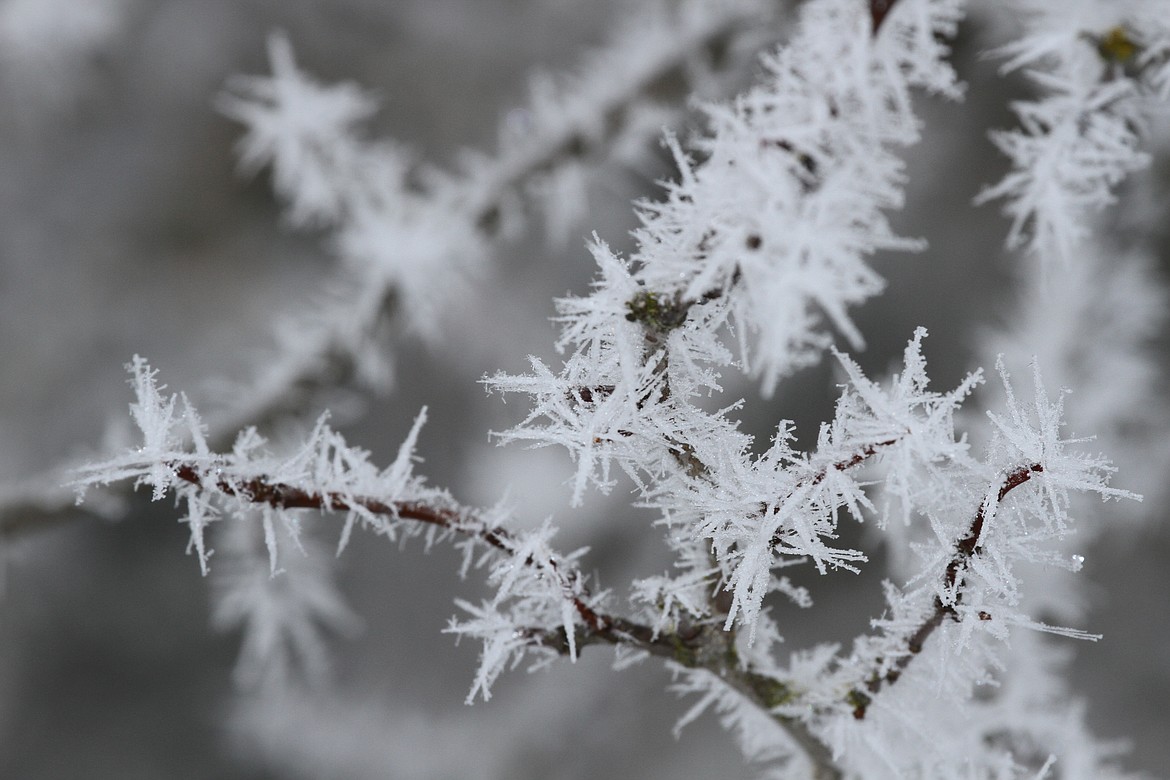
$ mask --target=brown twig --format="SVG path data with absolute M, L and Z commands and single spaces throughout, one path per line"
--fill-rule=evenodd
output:
M 693 668 L 704 668 L 718 675 L 720 679 L 766 711 L 793 699 L 793 692 L 781 681 L 740 667 L 734 649 L 734 636 L 710 624 L 700 624 L 675 632 L 659 632 L 628 619 L 596 611 L 588 604 L 589 596 L 575 572 L 566 572 L 554 557 L 544 569 L 557 579 L 563 593 L 572 603 L 584 625 L 575 626 L 571 644 L 564 627 L 549 628 L 537 627 L 519 629 L 530 644 L 568 656 L 573 649 L 595 644 L 622 645 Z M 176 477 L 199 488 L 208 489 L 252 503 L 278 508 L 349 512 L 355 510 L 428 524 L 478 539 L 489 546 L 509 554 L 518 546 L 508 529 L 483 522 L 465 508 L 457 506 L 437 506 L 415 501 L 384 501 L 368 498 L 349 498 L 335 492 L 317 493 L 257 477 L 233 483 L 223 478 L 210 481 L 190 464 L 173 464 Z M 841 776 L 826 746 L 812 734 L 807 725 L 793 717 L 772 714 L 807 755 L 817 780 L 838 780 Z M 523 564 L 542 568 L 542 564 L 530 558 Z
M 892 662 L 884 674 L 877 670 L 866 682 L 864 691 L 855 688 L 845 697 L 852 706 L 855 719 L 864 719 L 873 695 L 887 685 L 895 683 L 914 658 L 921 652 L 927 639 L 935 632 L 947 617 L 957 618 L 957 609 L 963 598 L 961 576 L 969 560 L 981 552 L 983 531 L 990 502 L 985 500 L 979 507 L 966 535 L 956 542 L 954 552 L 944 572 L 943 590 L 954 593 L 953 603 L 945 603 L 939 595 L 935 596 L 932 610 L 907 640 L 905 652 Z M 999 488 L 995 503 L 1000 503 L 1015 488 L 1026 483 L 1035 475 L 1045 471 L 1040 463 L 1019 466 L 1008 474 Z M 886 666 L 886 659 L 880 659 L 878 668 Z M 984 613 L 980 613 L 980 619 L 991 619 Z
M 387 501 L 366 497 L 348 497 L 336 492 L 310 492 L 284 483 L 270 482 L 260 477 L 235 482 L 222 478 L 211 480 L 190 464 L 172 464 L 176 477 L 203 490 L 209 489 L 251 503 L 286 509 L 311 509 L 342 512 L 355 511 L 392 518 L 403 519 L 438 527 L 477 540 L 504 553 L 513 553 L 518 545 L 511 532 L 500 526 L 486 523 L 468 509 L 457 505 L 438 506 L 418 501 Z M 566 599 L 570 601 L 584 624 L 583 644 L 600 642 L 632 646 L 662 657 L 675 658 L 681 645 L 689 644 L 676 635 L 656 633 L 648 626 L 595 610 L 589 603 L 590 594 L 576 571 L 567 571 L 559 560 L 553 557 L 545 561 L 526 559 L 524 565 L 545 571 L 555 579 Z M 568 640 L 563 630 L 527 629 L 535 644 L 557 649 Z

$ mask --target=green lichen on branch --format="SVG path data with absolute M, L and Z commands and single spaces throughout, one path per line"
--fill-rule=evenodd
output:
M 798 698 L 798 694 L 786 683 L 773 677 L 753 672 L 743 672 L 745 679 L 764 707 L 770 710 L 784 705 L 793 703 Z
M 682 637 L 675 633 L 668 636 L 674 650 L 673 660 L 682 666 L 689 668 L 694 668 L 699 666 L 698 652 L 694 645 L 683 640 Z
M 640 323 L 660 332 L 668 332 L 680 326 L 685 322 L 690 305 L 681 302 L 677 297 L 668 297 L 652 291 L 638 291 L 626 304 L 627 312 L 625 316 L 627 321 Z

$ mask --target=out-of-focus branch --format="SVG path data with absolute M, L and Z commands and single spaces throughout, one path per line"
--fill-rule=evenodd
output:
M 664 116 L 652 128 L 638 122 L 638 104 L 670 106 L 676 117 L 683 115 L 697 72 L 727 78 L 745 62 L 734 54 L 741 38 L 756 42 L 768 38 L 760 33 L 762 11 L 769 3 L 731 4 L 722 15 L 709 14 L 707 23 L 671 38 L 671 47 L 652 59 L 640 58 L 618 78 L 591 86 L 592 111 L 569 114 L 555 132 L 545 134 L 537 143 L 516 144 L 481 162 L 464 182 L 466 194 L 450 218 L 471 225 L 483 241 L 499 237 L 505 207 L 537 180 L 567 162 L 603 159 L 607 150 L 639 136 L 658 135 Z M 217 451 L 229 446 L 238 431 L 251 425 L 263 430 L 312 408 L 327 390 L 352 385 L 362 371 L 360 347 L 374 347 L 383 332 L 401 318 L 400 292 L 387 276 L 372 276 L 343 283 L 344 291 L 326 297 L 313 328 L 301 334 L 271 360 L 258 367 L 251 383 L 232 392 L 232 403 L 209 419 L 208 442 Z M 0 496 L 0 536 L 21 535 L 76 519 L 103 516 L 86 505 L 74 507 L 71 491 L 59 489 L 56 469 L 35 482 L 52 483 L 52 489 L 35 496 L 25 490 L 11 500 Z M 129 491 L 122 488 L 118 498 L 127 498 Z
M 738 36 L 761 40 L 760 23 L 766 3 L 730 4 L 723 13 L 706 13 L 698 24 L 688 24 L 685 19 L 673 20 L 674 35 L 656 34 L 670 44 L 649 59 L 634 51 L 622 52 L 634 44 L 624 39 L 593 57 L 617 72 L 622 55 L 638 54 L 621 71 L 621 77 L 591 78 L 587 72 L 563 99 L 566 116 L 551 129 L 503 146 L 496 158 L 478 158 L 465 176 L 447 184 L 442 206 L 446 225 L 467 225 L 481 241 L 499 238 L 513 204 L 522 200 L 532 185 L 564 165 L 589 160 L 599 164 L 609 150 L 658 135 L 670 116 L 675 122 L 685 114 L 688 97 L 696 92 L 695 74 L 726 78 L 745 64 L 742 58 L 734 56 Z M 363 278 L 343 285 L 357 297 L 339 300 L 323 314 L 309 346 L 264 367 L 257 387 L 239 395 L 248 399 L 243 406 L 212 421 L 212 442 L 222 441 L 219 431 L 229 437 L 246 425 L 265 423 L 303 410 L 326 389 L 351 384 L 362 367 L 355 345 L 374 342 L 385 325 L 401 318 L 402 292 L 386 274 L 358 274 Z M 638 121 L 639 107 L 650 105 L 661 111 L 652 125 Z

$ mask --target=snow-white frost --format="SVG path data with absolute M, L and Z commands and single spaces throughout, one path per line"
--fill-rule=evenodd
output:
M 1012 170 L 997 184 L 984 190 L 976 202 L 1006 198 L 1005 212 L 1013 218 L 1008 247 L 1024 247 L 1047 263 L 1067 263 L 1079 243 L 1089 236 L 1090 217 L 1115 201 L 1114 189 L 1130 173 L 1148 165 L 1149 157 L 1140 146 L 1151 122 L 1166 117 L 1164 105 L 1170 61 L 1170 17 L 1159 3 L 1134 0 L 1107 3 L 1090 0 L 1056 4 L 1032 0 L 1013 4 L 1025 27 L 1024 34 L 999 50 L 1007 60 L 1001 69 L 1006 73 L 1023 68 L 1041 93 L 1039 98 L 1013 104 L 1021 125 L 1017 130 L 993 132 L 992 139 L 1012 163 Z
M 319 629 L 350 630 L 357 622 L 332 583 L 328 563 L 312 553 L 322 546 L 303 530 L 303 517 L 313 503 L 326 510 L 344 505 L 346 517 L 338 547 L 343 549 L 356 523 L 393 538 L 420 533 L 421 527 L 398 521 L 393 507 L 413 500 L 442 508 L 454 504 L 446 492 L 431 488 L 413 472 L 414 446 L 427 412 L 420 412 L 394 463 L 382 470 L 372 465 L 365 450 L 349 446 L 321 417 L 301 447 L 286 455 L 274 454 L 254 428 L 241 432 L 230 453 L 218 454 L 209 451 L 199 417 L 185 397 L 165 394 L 148 362 L 137 356 L 127 365 L 136 397 L 129 410 L 142 435 L 142 444 L 126 452 L 78 470 L 74 483 L 81 498 L 86 488 L 129 479 L 151 489 L 155 501 L 170 494 L 185 505 L 191 545 L 204 575 L 213 574 L 216 588 L 215 623 L 224 628 L 242 627 L 245 633 L 239 671 L 242 680 L 254 685 L 284 681 L 294 659 L 310 676 L 320 678 L 327 665 Z M 222 538 L 228 551 L 223 571 L 212 565 L 214 538 Z M 390 511 L 371 511 L 371 497 Z M 298 509 L 294 497 L 308 499 Z
M 467 280 L 483 272 L 494 238 L 513 235 L 524 222 L 526 201 L 543 211 L 549 232 L 564 233 L 588 209 L 581 159 L 607 148 L 618 161 L 683 114 L 678 106 L 661 106 L 654 96 L 654 85 L 676 74 L 698 93 L 719 82 L 717 71 L 742 61 L 736 41 L 753 42 L 756 26 L 776 12 L 770 0 L 690 0 L 637 7 L 628 27 L 619 27 L 607 45 L 592 53 L 574 77 L 534 79 L 530 104 L 508 113 L 495 155 L 464 151 L 454 173 L 426 165 L 398 143 L 366 139 L 361 128 L 378 107 L 372 94 L 351 83 L 320 84 L 296 65 L 289 40 L 279 32 L 269 37 L 270 76 L 235 76 L 218 102 L 221 110 L 247 128 L 238 148 L 245 173 L 270 165 L 276 191 L 288 202 L 287 219 L 293 226 L 315 225 L 330 229 L 329 246 L 342 263 L 309 316 L 299 316 L 276 330 L 276 349 L 246 390 L 240 390 L 217 421 L 217 429 L 231 433 L 287 404 L 289 396 L 335 371 L 351 372 L 374 389 L 393 383 L 392 360 L 379 338 L 388 318 L 429 339 L 438 338 L 444 313 L 473 291 Z M 723 49 L 722 63 L 709 62 L 708 50 Z
M 898 373 L 875 381 L 832 343 L 836 332 L 856 350 L 864 341 L 848 310 L 882 290 L 883 282 L 868 263 L 873 252 L 924 248 L 890 228 L 888 212 L 902 205 L 905 169 L 898 153 L 919 138 L 913 89 L 955 98 L 962 92 L 945 58 L 962 9 L 957 0 L 899 0 L 874 35 L 875 6 L 859 0 L 808 0 L 787 43 L 765 59 L 760 83 L 729 103 L 704 106 L 709 129 L 688 145 L 666 136 L 680 173 L 659 202 L 640 202 L 636 249 L 624 258 L 595 235 L 590 247 L 599 270 L 589 294 L 557 300 L 559 367 L 530 357 L 530 371 L 485 379 L 489 390 L 529 396 L 530 411 L 498 440 L 564 447 L 576 464 L 569 502 L 628 483 L 641 506 L 653 509 L 676 561 L 669 571 L 632 582 L 629 615 L 582 573 L 584 550 L 557 552 L 551 520 L 523 533 L 508 531 L 509 510 L 472 511 L 413 473 L 422 412 L 390 466 L 379 469 L 320 418 L 298 449 L 276 454 L 254 428 L 243 430 L 229 453 L 213 453 L 199 417 L 184 397 L 166 396 L 144 359 L 130 364 L 142 445 L 79 471 L 78 487 L 128 480 L 184 502 L 192 547 L 205 574 L 224 571 L 215 620 L 245 627 L 244 675 L 276 679 L 287 666 L 324 667 L 318 625 L 346 629 L 354 623 L 324 570 L 305 563 L 320 537 L 309 521 L 319 511 L 344 513 L 338 553 L 361 527 L 385 536 L 459 540 L 466 572 L 482 567 L 494 592 L 477 602 L 461 599 L 447 631 L 483 644 L 468 700 L 488 700 L 499 675 L 524 663 L 535 669 L 599 643 L 618 646 L 621 660 L 655 654 L 669 662 L 679 692 L 699 697 L 678 727 L 712 708 L 739 738 L 747 758 L 766 763 L 777 778 L 1117 778 L 1111 754 L 1091 738 L 1057 676 L 1062 661 L 1037 634 L 1096 640 L 1088 631 L 1044 622 L 1058 596 L 1034 597 L 1038 570 L 1078 570 L 1076 494 L 1111 499 L 1138 497 L 1108 484 L 1114 469 L 1082 432 L 1065 430 L 1065 390 L 1050 395 L 1035 361 L 1030 396 L 1014 386 L 1003 360 L 997 362 L 1002 407 L 979 419 L 960 412 L 984 380 L 977 370 L 948 390 L 931 389 L 922 327 L 909 338 Z M 322 88 L 297 71 L 285 41 L 272 42 L 273 77 L 240 81 L 226 109 L 250 127 L 243 145 L 245 164 L 272 164 L 294 220 L 334 224 L 340 251 L 367 281 L 364 318 L 392 288 L 411 311 L 426 312 L 436 269 L 480 245 L 484 208 L 503 209 L 513 170 L 525 164 L 524 143 L 505 143 L 497 167 L 472 159 L 464 181 L 428 173 L 425 196 L 404 186 L 408 159 L 353 134 L 373 103 L 354 87 Z M 1153 3 L 1077 1 L 1066 8 L 1028 2 L 1024 36 L 1004 48 L 1008 69 L 1027 67 L 1048 95 L 1018 108 L 1023 130 L 995 136 L 1015 168 L 984 197 L 1006 197 L 1015 223 L 1009 238 L 1049 257 L 1067 257 L 1121 179 L 1145 162 L 1140 145 L 1151 97 L 1167 97 L 1168 30 Z M 781 655 L 782 628 L 768 612 L 774 593 L 810 608 L 815 590 L 792 582 L 786 569 L 806 564 L 824 576 L 870 566 L 870 554 L 841 540 L 841 521 L 869 523 L 890 550 L 884 611 L 848 645 L 821 645 Z M 798 449 L 793 422 L 781 421 L 767 447 L 757 447 L 735 418 L 744 401 L 722 400 L 724 372 L 742 370 L 771 392 L 781 378 L 828 352 L 844 374 L 840 398 L 811 448 Z M 559 101 L 537 96 L 534 119 L 552 139 L 589 125 Z M 744 11 L 737 3 L 706 17 L 688 3 L 671 28 L 700 37 Z M 600 80 L 577 85 L 598 104 L 616 98 Z M 641 69 L 659 70 L 670 48 L 658 38 Z M 212 559 L 216 529 L 227 526 L 224 557 Z M 572 189 L 570 170 L 541 184 Z M 1123 341 L 1145 332 L 1136 312 Z

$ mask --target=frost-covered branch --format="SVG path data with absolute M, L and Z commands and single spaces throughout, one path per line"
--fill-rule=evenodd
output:
M 277 35 L 269 42 L 273 76 L 237 78 L 221 102 L 222 110 L 249 128 L 240 145 L 244 169 L 272 165 L 276 191 L 288 201 L 290 222 L 330 227 L 345 270 L 310 321 L 289 324 L 296 337 L 281 338 L 280 353 L 265 364 L 244 397 L 247 401 L 216 420 L 216 428 L 228 433 L 301 407 L 318 390 L 357 378 L 378 387 L 388 383 L 390 367 L 375 347 L 387 322 L 397 322 L 434 337 L 440 312 L 462 288 L 463 277 L 483 273 L 492 238 L 516 234 L 526 199 L 543 207 L 551 233 L 564 233 L 584 210 L 584 163 L 638 147 L 681 114 L 687 98 L 741 65 L 740 40 L 757 39 L 758 22 L 776 13 L 765 0 L 744 0 L 715 4 L 688 1 L 671 10 L 646 10 L 616 28 L 613 41 L 589 57 L 576 78 L 536 80 L 522 122 L 503 125 L 497 155 L 464 153 L 458 173 L 448 174 L 422 164 L 401 147 L 362 140 L 354 127 L 375 110 L 372 98 L 352 85 L 320 86 L 295 66 L 288 41 Z
M 715 4 L 690 0 L 669 8 L 655 3 L 631 11 L 630 18 L 614 26 L 609 43 L 585 57 L 574 75 L 534 78 L 528 105 L 509 114 L 524 120 L 503 122 L 496 154 L 464 153 L 457 173 L 448 174 L 422 163 L 402 144 L 367 139 L 361 128 L 379 107 L 374 95 L 350 82 L 322 85 L 297 65 L 287 36 L 275 33 L 269 40 L 270 75 L 233 77 L 219 102 L 220 110 L 247 128 L 238 150 L 244 172 L 271 167 L 275 191 L 286 203 L 289 223 L 329 230 L 342 266 L 327 280 L 313 306 L 294 318 L 282 318 L 273 332 L 278 346 L 266 359 L 253 361 L 254 375 L 222 396 L 223 403 L 209 419 L 208 443 L 215 449 L 228 448 L 239 430 L 252 426 L 265 430 L 318 404 L 327 390 L 359 382 L 374 388 L 386 388 L 394 372 L 384 344 L 387 329 L 412 329 L 435 336 L 439 313 L 456 295 L 469 293 L 462 277 L 482 272 L 493 238 L 514 235 L 523 221 L 526 202 L 542 210 L 550 233 L 561 233 L 583 213 L 586 166 L 622 160 L 684 115 L 691 96 L 716 93 L 737 82 L 752 50 L 776 35 L 773 22 L 779 15 L 774 0 L 736 0 Z M 0 497 L 0 533 L 21 534 L 75 517 L 93 517 L 92 504 L 70 509 L 70 494 L 57 488 L 69 466 L 42 478 L 50 487 L 29 497 Z
M 1028 583 L 1015 570 L 1026 562 L 1076 570 L 1083 559 L 1065 554 L 1057 543 L 1070 532 L 1069 509 L 1071 492 L 1093 492 L 1104 498 L 1136 498 L 1131 493 L 1106 486 L 1112 469 L 1100 458 L 1080 453 L 1074 448 L 1084 440 L 1061 438 L 1063 398 L 1048 400 L 1038 374 L 1034 378 L 1034 401 L 1029 406 L 1019 402 L 1001 366 L 1007 401 L 1007 414 L 990 416 L 996 433 L 982 462 L 957 463 L 963 468 L 948 468 L 932 488 L 938 495 L 920 494 L 915 512 L 929 521 L 931 540 L 918 543 L 917 556 L 925 565 L 903 590 L 887 582 L 887 614 L 873 624 L 881 632 L 856 640 L 850 656 L 816 662 L 824 677 L 804 696 L 819 707 L 832 743 L 840 745 L 852 729 L 842 724 L 841 717 L 866 722 L 879 706 L 877 731 L 893 751 L 908 718 L 904 702 L 922 698 L 901 688 L 936 685 L 933 717 L 947 723 L 953 716 L 937 708 L 969 701 L 973 686 L 992 684 L 1001 673 L 1007 648 L 996 649 L 1014 626 L 1079 638 L 1100 638 L 1079 630 L 1049 626 L 1026 613 L 1021 594 Z M 964 521 L 960 513 L 963 502 L 976 499 L 978 509 Z M 942 747 L 930 761 L 953 761 Z M 975 489 L 974 482 L 996 473 L 984 489 Z M 927 721 L 915 719 L 916 728 L 924 728 Z
M 131 413 L 143 436 L 142 445 L 122 455 L 86 467 L 77 474 L 77 489 L 129 480 L 150 487 L 156 500 L 171 494 L 185 502 L 192 546 L 206 575 L 214 552 L 207 536 L 214 521 L 252 521 L 258 508 L 273 578 L 281 569 L 284 558 L 276 539 L 282 528 L 296 545 L 301 546 L 305 511 L 344 514 L 338 550 L 345 549 L 357 524 L 391 538 L 424 534 L 428 544 L 454 537 L 464 553 L 464 572 L 493 558 L 488 580 L 497 586 L 496 597 L 479 605 L 459 601 L 469 619 L 451 622 L 450 632 L 484 640 L 484 655 L 471 694 L 490 698 L 490 688 L 499 673 L 533 652 L 575 657 L 582 646 L 606 644 L 667 659 L 683 668 L 708 670 L 763 707 L 784 687 L 779 681 L 738 665 L 736 653 L 715 626 L 699 622 L 668 631 L 605 612 L 608 594 L 592 594 L 575 562 L 582 551 L 562 556 L 547 546 L 553 532 L 547 524 L 535 531 L 517 535 L 499 524 L 497 516 L 460 506 L 444 491 L 428 487 L 412 471 L 413 449 L 426 413 L 419 416 L 393 464 L 379 472 L 371 466 L 364 451 L 350 447 L 321 420 L 301 449 L 288 457 L 271 456 L 254 430 L 244 431 L 230 454 L 213 454 L 207 447 L 201 420 L 183 396 L 166 396 L 146 362 L 138 357 L 129 367 L 137 398 Z M 239 615 L 232 623 L 245 622 L 259 599 L 270 610 L 264 586 L 247 578 L 226 595 L 225 608 Z M 819 745 L 799 720 L 780 719 L 800 744 Z M 286 631 L 313 650 L 299 649 L 302 654 L 319 653 L 312 633 L 303 625 Z M 294 611 L 289 619 L 304 622 L 312 618 L 293 597 L 277 608 Z M 254 629 L 245 632 L 245 645 L 272 644 Z M 335 599 L 329 592 L 315 598 Z
M 1164 8 L 1155 3 L 1082 3 L 1070 8 L 1037 2 L 1015 3 L 1026 32 L 999 51 L 1007 60 L 1001 71 L 1023 70 L 1043 93 L 1038 99 L 1013 104 L 1022 126 L 1017 130 L 993 132 L 992 139 L 1014 166 L 999 184 L 985 189 L 976 202 L 1006 198 L 1004 210 L 1012 219 L 1008 247 L 1024 247 L 1047 263 L 1067 264 L 1078 243 L 1088 237 L 1090 218 L 1115 201 L 1114 189 L 1128 174 L 1149 165 L 1149 155 L 1141 149 L 1151 121 L 1165 116 L 1164 102 L 1170 95 L 1170 29 Z
M 169 464 L 176 478 L 200 489 L 279 510 L 312 509 L 355 516 L 407 520 L 440 529 L 471 540 L 513 557 L 522 543 L 502 526 L 490 524 L 473 510 L 454 504 L 446 505 L 413 500 L 386 501 L 378 498 L 337 492 L 308 492 L 291 484 L 270 482 L 262 477 L 232 480 L 222 476 L 221 468 L 209 484 L 204 470 L 188 461 Z M 521 631 L 537 645 L 554 647 L 565 654 L 575 655 L 575 642 L 620 644 L 673 658 L 677 654 L 680 640 L 673 638 L 673 644 L 664 637 L 653 636 L 651 629 L 620 617 L 598 612 L 589 604 L 594 600 L 583 582 L 584 576 L 555 556 L 542 559 L 529 556 L 521 561 L 538 577 L 548 576 L 554 580 L 583 624 L 570 634 L 564 626 L 552 631 L 541 628 L 526 628 Z
M 156 500 L 170 493 L 186 502 L 192 545 L 206 574 L 213 551 L 205 537 L 211 523 L 231 515 L 249 517 L 251 507 L 260 509 L 273 572 L 278 571 L 277 528 L 284 527 L 295 541 L 301 533 L 303 510 L 345 515 L 338 548 L 345 549 L 357 524 L 387 536 L 426 534 L 428 545 L 444 538 L 458 537 L 465 556 L 464 572 L 485 549 L 501 556 L 500 571 L 517 568 L 534 580 L 547 580 L 572 613 L 561 626 L 519 624 L 520 644 L 549 648 L 575 656 L 578 639 L 583 644 L 604 642 L 674 659 L 690 640 L 662 633 L 599 609 L 604 599 L 589 592 L 585 575 L 574 566 L 575 555 L 561 556 L 545 546 L 550 530 L 517 535 L 498 523 L 498 513 L 476 511 L 455 502 L 446 491 L 426 487 L 421 478 L 410 475 L 414 444 L 426 415 L 421 413 L 393 465 L 379 472 L 372 467 L 364 451 L 350 447 L 321 420 L 300 452 L 282 459 L 263 452 L 266 443 L 252 430 L 244 431 L 230 454 L 212 454 L 206 446 L 201 421 L 183 396 L 165 397 L 155 383 L 155 372 L 138 357 L 130 366 L 138 398 L 131 409 L 145 439 L 142 447 L 78 471 L 77 488 L 128 480 L 150 486 Z M 476 633 L 468 627 L 456 627 L 460 633 Z M 512 583 L 500 593 L 511 593 Z
M 906 652 L 894 659 L 882 659 L 878 666 L 886 671 L 882 674 L 876 674 L 866 681 L 864 693 L 855 689 L 846 697 L 855 708 L 853 714 L 858 719 L 864 718 L 872 694 L 876 694 L 886 685 L 895 683 L 915 656 L 921 653 L 925 643 L 947 617 L 960 619 L 957 609 L 963 598 L 961 576 L 971 558 L 981 551 L 981 538 L 989 504 L 980 505 L 968 533 L 956 543 L 954 554 L 946 568 L 943 579 L 943 590 L 954 594 L 952 603 L 944 603 L 941 597 L 936 595 L 932 612 L 906 639 Z M 1008 474 L 1000 488 L 995 503 L 1001 503 L 1011 490 L 1027 482 L 1034 474 L 1043 472 L 1043 466 L 1038 463 L 1020 467 Z M 992 615 L 980 609 L 978 616 L 980 620 L 992 620 Z
M 558 301 L 564 328 L 558 347 L 571 353 L 559 375 L 534 358 L 530 376 L 495 375 L 488 383 L 496 391 L 530 393 L 536 402 L 528 419 L 501 438 L 567 446 L 578 462 L 573 503 L 580 503 L 590 482 L 607 491 L 613 464 L 635 479 L 667 473 L 681 452 L 688 457 L 706 442 L 736 438 L 724 410 L 714 416 L 695 408 L 693 398 L 719 391 L 719 370 L 737 363 L 735 355 L 717 334 L 726 325 L 738 335 L 738 364 L 761 377 L 768 391 L 782 375 L 816 360 L 831 341 L 821 325 L 825 317 L 857 345 L 862 339 L 844 311 L 880 290 L 881 283 L 862 257 L 881 248 L 920 248 L 920 243 L 893 236 L 882 210 L 900 205 L 901 164 L 892 148 L 917 140 L 917 123 L 910 111 L 908 90 L 915 85 L 954 96 L 958 92 L 936 37 L 953 31 L 958 11 L 951 3 L 903 3 L 874 40 L 868 23 L 849 2 L 808 3 L 792 40 L 768 61 L 765 81 L 729 106 L 708 106 L 713 134 L 696 142 L 704 161 L 692 163 L 677 143 L 670 143 L 682 171 L 680 182 L 669 184 L 666 202 L 643 204 L 638 250 L 627 262 L 596 241 L 593 247 L 601 271 L 592 296 Z M 856 69 L 842 71 L 841 61 L 856 61 Z
M 1031 399 L 1018 397 L 1003 360 L 987 419 L 963 418 L 962 409 L 984 380 L 977 370 L 943 391 L 932 388 L 922 327 L 907 341 L 897 373 L 873 379 L 832 343 L 864 344 L 850 309 L 882 291 L 870 258 L 880 250 L 922 250 L 924 242 L 896 234 L 889 221 L 905 194 L 903 151 L 919 139 L 914 92 L 960 96 L 945 44 L 962 15 L 958 0 L 807 0 L 790 40 L 767 58 L 760 83 L 732 101 L 703 106 L 709 127 L 692 140 L 665 139 L 680 171 L 659 202 L 642 201 L 634 249 L 624 257 L 595 236 L 590 246 L 599 271 L 589 292 L 557 300 L 559 366 L 531 357 L 527 373 L 500 372 L 484 381 L 490 391 L 527 396 L 525 416 L 497 440 L 563 448 L 575 462 L 570 504 L 624 486 L 654 517 L 673 560 L 666 570 L 630 581 L 627 608 L 583 572 L 584 550 L 558 551 L 551 519 L 528 531 L 509 530 L 507 510 L 469 508 L 414 473 L 421 414 L 391 464 L 379 469 L 320 418 L 302 445 L 278 454 L 252 426 L 221 448 L 184 396 L 166 396 L 143 359 L 130 364 L 141 445 L 78 471 L 78 486 L 128 482 L 184 504 L 192 549 L 204 573 L 215 573 L 235 531 L 268 557 L 266 570 L 228 580 L 215 613 L 220 624 L 245 626 L 245 654 L 261 661 L 287 639 L 307 666 L 321 666 L 315 624 L 344 626 L 349 616 L 326 570 L 294 571 L 295 546 L 309 552 L 322 514 L 340 515 L 339 553 L 360 529 L 391 538 L 452 542 L 463 554 L 462 574 L 483 569 L 491 592 L 479 601 L 460 600 L 447 632 L 482 644 L 467 700 L 489 699 L 500 675 L 524 663 L 536 669 L 590 645 L 612 645 L 618 665 L 650 655 L 669 662 L 676 691 L 695 697 L 679 728 L 709 708 L 738 736 L 745 754 L 797 780 L 1011 780 L 1117 776 L 1054 676 L 1058 663 L 1028 632 L 1095 640 L 1085 630 L 1052 626 L 1033 569 L 1078 571 L 1074 517 L 1092 513 L 1085 498 L 1138 498 L 1109 484 L 1115 468 L 1066 427 L 1065 390 L 1050 396 L 1034 360 Z M 226 109 L 249 126 L 244 160 L 271 166 L 293 221 L 329 226 L 358 290 L 339 319 L 327 320 L 296 361 L 279 363 L 245 416 L 256 421 L 298 384 L 345 379 L 327 367 L 335 353 L 361 371 L 356 345 L 373 346 L 369 324 L 394 310 L 426 329 L 433 285 L 447 291 L 459 263 L 486 256 L 486 244 L 521 217 L 520 197 L 633 128 L 637 95 L 690 75 L 694 52 L 711 60 L 737 33 L 747 2 L 724 6 L 684 2 L 641 59 L 627 40 L 626 78 L 615 80 L 612 61 L 592 63 L 597 80 L 575 84 L 579 100 L 534 102 L 536 132 L 450 176 L 423 168 L 399 150 L 362 140 L 354 128 L 373 108 L 359 89 L 319 87 L 296 68 L 286 42 L 272 42 L 273 77 L 240 80 Z M 1167 95 L 1168 40 L 1146 4 L 1133 0 L 1124 21 L 1101 27 L 1116 11 L 1087 1 L 1067 20 L 1040 13 L 1022 42 L 1008 47 L 1009 68 L 1036 67 L 1052 96 L 1019 111 L 1027 132 L 999 138 L 1017 169 L 988 194 L 1009 196 L 1020 236 L 1050 256 L 1077 242 L 1084 212 L 1102 207 L 1122 175 L 1138 166 L 1146 97 Z M 815 590 L 787 573 L 794 565 L 844 577 L 888 558 L 884 612 L 846 648 L 825 643 L 781 653 L 793 629 L 772 610 L 779 599 L 810 609 Z M 811 444 L 798 445 L 794 423 L 783 419 L 763 446 L 736 419 L 745 401 L 723 400 L 725 373 L 744 372 L 771 394 L 781 379 L 829 353 L 841 369 L 840 399 Z M 1150 324 L 1137 313 L 1117 325 L 1128 344 Z M 850 521 L 875 529 L 862 541 L 842 533 Z M 1141 379 L 1129 362 L 1100 360 Z

